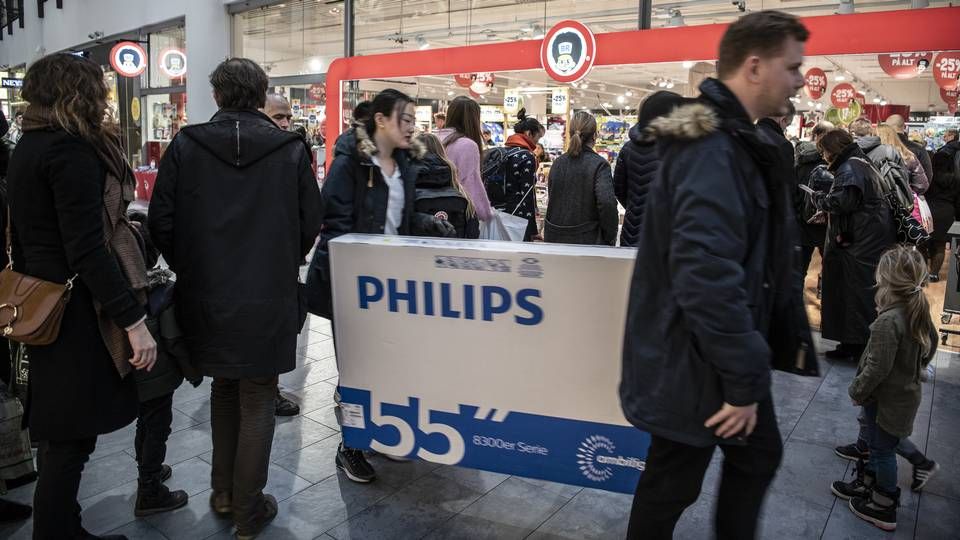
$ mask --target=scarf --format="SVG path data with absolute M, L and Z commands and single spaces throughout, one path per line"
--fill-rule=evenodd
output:
M 536 156 L 535 149 L 536 151 L 536 142 L 531 140 L 527 135 L 519 133 L 515 133 L 508 137 L 505 143 L 505 147 L 516 147 L 526 149 L 533 155 L 534 159 L 535 165 L 539 166 L 539 160 Z
M 106 171 L 103 195 L 103 213 L 104 245 L 113 255 L 135 297 L 142 304 L 146 304 L 148 283 L 144 258 L 137 235 L 127 217 L 127 208 L 134 199 L 135 187 L 135 178 L 121 148 L 119 136 L 113 133 L 107 133 L 102 141 L 90 141 Z M 117 325 L 104 311 L 100 302 L 94 298 L 94 306 L 102 339 L 120 376 L 125 377 L 133 370 L 128 361 L 132 356 L 132 350 L 125 330 Z M 23 131 L 64 129 L 55 119 L 52 109 L 31 105 L 23 116 Z

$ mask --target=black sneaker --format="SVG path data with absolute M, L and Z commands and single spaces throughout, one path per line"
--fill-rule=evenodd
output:
M 920 492 L 930 479 L 939 469 L 939 465 L 934 460 L 927 459 L 925 463 L 913 467 L 913 480 L 911 485 L 911 489 L 916 492 Z
M 341 469 L 350 480 L 360 483 L 368 483 L 375 479 L 376 475 L 375 471 L 366 459 L 362 451 L 354 449 L 346 448 L 341 443 L 336 455 L 336 464 L 337 468 Z
M 139 518 L 170 511 L 183 507 L 187 504 L 189 498 L 186 492 L 181 490 L 171 491 L 161 482 L 159 476 L 144 481 L 140 481 L 135 504 L 134 515 Z
M 862 519 L 885 531 L 892 531 L 896 530 L 897 510 L 899 503 L 900 491 L 898 487 L 894 493 L 887 493 L 875 488 L 871 491 L 870 496 L 865 498 L 861 497 L 852 498 L 849 502 L 849 507 L 852 513 Z
M 831 490 L 834 495 L 842 499 L 847 500 L 858 497 L 868 497 L 875 479 L 874 473 L 866 470 L 864 461 L 859 461 L 853 471 L 855 478 L 850 482 L 836 481 L 831 484 Z
M 869 458 L 869 449 L 862 449 L 857 443 L 836 447 L 834 451 L 837 456 L 847 460 L 856 461 L 861 460 L 866 462 Z
M 300 414 L 300 406 L 286 397 L 278 391 L 275 400 L 275 415 L 283 417 L 288 416 L 295 416 Z

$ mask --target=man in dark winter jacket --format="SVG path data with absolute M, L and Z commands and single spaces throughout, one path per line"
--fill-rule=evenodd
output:
M 717 78 L 703 81 L 699 101 L 653 123 L 662 152 L 661 168 L 649 191 L 629 303 L 623 351 L 623 370 L 620 390 L 622 410 L 629 421 L 652 434 L 645 468 L 638 485 L 628 530 L 628 538 L 669 539 L 683 510 L 697 500 L 705 472 L 718 444 L 726 455 L 716 514 L 717 537 L 753 539 L 761 503 L 782 457 L 782 443 L 770 395 L 771 366 L 796 369 L 816 359 L 802 344 L 809 341 L 809 328 L 795 284 L 790 187 L 779 176 L 779 150 L 758 133 L 753 122 L 761 117 L 786 115 L 788 98 L 802 86 L 803 45 L 809 33 L 795 17 L 775 11 L 760 11 L 744 16 L 728 28 L 720 43 Z
M 624 144 L 618 156 L 614 172 L 614 190 L 619 203 L 624 207 L 625 213 L 620 238 L 620 247 L 636 247 L 645 209 L 648 186 L 653 180 L 659 167 L 660 160 L 656 143 L 645 131 L 654 119 L 667 115 L 686 101 L 681 95 L 667 91 L 659 91 L 648 97 L 640 107 L 638 123 L 629 130 L 630 140 Z
M 947 232 L 954 222 L 960 211 L 957 207 L 960 203 L 960 142 L 957 129 L 950 129 L 944 135 L 945 144 L 937 150 L 932 159 L 933 176 L 925 196 L 930 206 L 934 222 L 934 229 L 930 243 L 930 281 L 939 281 L 939 275 L 944 259 Z
M 817 149 L 816 145 L 818 140 L 829 131 L 835 129 L 834 124 L 824 121 L 814 126 L 811 135 L 811 141 L 801 141 L 795 148 L 795 168 L 799 184 L 808 186 L 816 191 L 828 192 L 832 182 L 832 176 L 827 170 L 827 164 Z M 800 263 L 801 279 L 805 279 L 815 248 L 823 255 L 827 227 L 824 215 L 814 218 L 817 212 L 808 194 L 804 194 L 795 209 L 799 223 L 801 254 Z
M 211 506 L 215 512 L 233 516 L 239 538 L 253 538 L 277 513 L 276 499 L 261 492 L 266 484 L 274 425 L 274 401 L 279 374 L 295 369 L 297 338 L 307 313 L 298 280 L 300 262 L 311 248 L 320 229 L 320 199 L 307 147 L 297 134 L 277 129 L 270 118 L 256 109 L 263 108 L 269 79 L 254 61 L 236 57 L 222 62 L 209 77 L 220 110 L 207 122 L 181 129 L 163 156 L 147 220 L 152 238 L 177 276 L 176 297 L 177 313 L 190 354 L 205 375 L 213 377 L 211 401 L 213 446 Z
M 933 173 L 932 160 L 930 154 L 923 145 L 910 140 L 907 135 L 906 124 L 902 115 L 894 114 L 887 118 L 884 123 L 892 127 L 897 133 L 899 138 L 904 144 L 917 158 L 920 162 L 927 179 L 932 179 Z

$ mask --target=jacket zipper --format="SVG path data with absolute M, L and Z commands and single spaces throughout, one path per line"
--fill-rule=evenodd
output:
M 240 132 L 239 134 L 240 123 L 237 119 L 236 124 L 236 137 L 237 147 L 236 162 L 236 166 L 240 167 Z

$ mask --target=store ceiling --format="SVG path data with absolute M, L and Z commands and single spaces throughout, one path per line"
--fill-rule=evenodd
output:
M 638 1 L 627 0 L 357 0 L 357 54 L 416 50 L 426 43 L 435 48 L 520 39 L 532 39 L 539 32 L 562 19 L 572 18 L 587 22 L 596 33 L 637 29 Z M 239 30 L 243 41 L 243 54 L 263 63 L 275 75 L 309 74 L 342 54 L 342 0 L 296 0 L 241 14 Z M 835 85 L 834 70 L 843 69 L 858 80 L 852 84 L 867 92 L 868 101 L 881 96 L 890 103 L 909 105 L 915 110 L 946 110 L 930 72 L 908 81 L 894 80 L 881 71 L 875 54 L 808 58 L 804 70 L 816 65 L 828 73 L 830 88 Z M 679 62 L 595 69 L 588 80 L 595 83 L 582 97 L 577 89 L 571 97 L 594 103 L 615 103 L 615 98 L 630 89 L 638 97 L 655 88 L 648 83 L 658 77 L 675 81 L 674 91 L 686 92 L 687 70 Z M 653 27 L 667 26 L 678 9 L 685 24 L 706 24 L 731 21 L 742 14 L 735 2 L 727 0 L 693 0 L 669 2 L 654 0 Z M 825 15 L 837 12 L 837 4 L 805 0 L 745 1 L 744 10 L 780 9 L 803 16 Z M 538 71 L 501 75 L 496 85 L 500 97 L 505 87 L 527 83 L 537 86 L 549 85 L 546 75 Z M 448 90 L 460 93 L 466 90 L 447 87 L 448 78 L 419 78 L 425 97 L 445 98 Z M 910 8 L 911 1 L 855 1 L 856 12 Z M 930 1 L 931 8 L 948 4 L 942 1 Z M 802 95 L 801 108 L 806 108 L 808 98 Z M 829 94 L 820 100 L 828 108 Z M 851 28 L 851 32 L 876 30 Z

